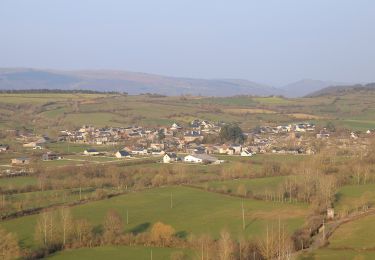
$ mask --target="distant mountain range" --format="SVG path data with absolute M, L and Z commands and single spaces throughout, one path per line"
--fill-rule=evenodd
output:
M 208 96 L 223 96 L 246 95 L 264 96 L 275 95 L 282 95 L 288 97 L 301 97 L 333 85 L 339 85 L 339 83 L 314 80 L 303 80 L 295 82 L 279 88 L 242 79 L 202 79 L 171 77 L 135 72 L 108 70 L 89 70 L 71 71 L 49 70 L 22 68 L 0 68 L 0 90 L 52 89 L 71 90 L 78 90 L 111 91 L 126 92 L 130 94 L 155 93 L 165 95 L 184 95 L 186 94 Z

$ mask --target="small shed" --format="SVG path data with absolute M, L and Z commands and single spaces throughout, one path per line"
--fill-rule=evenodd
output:
M 334 208 L 327 208 L 327 219 L 334 219 Z

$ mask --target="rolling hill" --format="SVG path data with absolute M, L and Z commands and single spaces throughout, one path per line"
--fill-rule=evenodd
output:
M 49 70 L 27 69 L 18 68 L 16 69 L 0 69 L 0 90 L 45 89 L 55 89 L 70 90 L 74 89 L 102 91 L 113 91 L 126 92 L 130 94 L 150 93 L 154 93 L 172 96 L 189 94 L 193 95 L 214 96 L 253 95 L 261 96 L 278 95 L 284 94 L 282 90 L 265 85 L 246 80 L 236 79 L 201 79 L 170 77 L 151 74 L 124 71 L 102 70 L 64 71 Z
M 375 91 L 375 83 L 370 83 L 368 84 L 363 84 L 365 85 L 360 84 L 352 85 L 332 86 L 325 88 L 309 94 L 308 97 L 315 97 L 331 95 L 342 95 L 347 94 L 352 92 L 365 91 Z
M 326 81 L 307 79 L 302 79 L 304 80 L 297 81 L 281 87 L 287 97 L 292 97 L 290 98 L 298 97 L 302 97 L 328 87 L 333 86 L 342 85 L 343 83 L 334 82 L 330 81 Z

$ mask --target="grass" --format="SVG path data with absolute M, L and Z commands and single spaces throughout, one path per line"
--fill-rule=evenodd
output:
M 239 185 L 243 185 L 246 187 L 247 191 L 253 193 L 251 194 L 256 194 L 272 190 L 277 190 L 278 186 L 288 177 L 285 176 L 279 176 L 275 177 L 262 178 L 250 179 L 243 179 L 224 181 L 215 181 L 204 183 L 199 184 L 200 187 L 210 188 L 215 190 L 219 190 L 224 188 L 232 193 L 236 193 L 237 189 Z
M 350 259 L 375 259 L 375 251 L 373 250 L 375 246 L 375 216 L 371 215 L 359 219 L 345 224 L 338 228 L 329 239 L 329 243 L 327 247 L 308 253 L 302 255 L 298 258 L 302 260 L 323 259 L 331 259 L 335 260 Z
M 367 93 L 351 93 L 338 99 L 332 96 L 324 97 L 289 99 L 281 97 L 258 97 L 242 96 L 219 98 L 206 98 L 188 97 L 184 99 L 180 97 L 151 97 L 143 95 L 136 96 L 87 94 L 67 94 L 45 93 L 23 94 L 0 94 L 2 102 L 9 105 L 1 108 L 2 117 L 0 121 L 0 128 L 24 127 L 26 121 L 30 122 L 27 126 L 41 132 L 48 130 L 59 130 L 64 127 L 69 128 L 87 123 L 100 127 L 105 125 L 116 126 L 140 125 L 153 127 L 169 125 L 175 121 L 183 125 L 196 118 L 237 123 L 247 129 L 260 125 L 264 125 L 293 122 L 297 120 L 307 120 L 315 118 L 323 123 L 327 121 L 318 118 L 330 118 L 338 126 L 343 126 L 355 130 L 364 130 L 375 127 L 375 118 L 372 113 L 375 109 L 375 92 Z M 18 113 L 18 110 L 27 109 L 28 113 Z
M 58 260 L 71 259 L 79 259 L 83 260 L 88 259 L 88 260 L 97 259 L 110 259 L 114 260 L 118 259 L 127 260 L 147 260 L 151 259 L 151 250 L 152 252 L 152 260 L 162 260 L 171 259 L 172 254 L 179 252 L 184 253 L 184 255 L 192 259 L 193 255 L 192 251 L 184 249 L 160 248 L 153 248 L 136 246 L 132 247 L 122 246 L 115 247 L 111 246 L 103 246 L 105 247 L 91 248 L 86 248 L 71 250 L 66 250 L 50 256 L 48 259 Z
M 119 124 L 115 121 L 119 121 L 123 119 L 117 115 L 110 113 L 95 112 L 91 113 L 77 113 L 69 114 L 65 116 L 64 121 L 67 123 L 71 123 L 75 125 L 80 126 L 84 124 L 90 125 L 94 125 L 98 127 L 101 127 L 114 125 L 118 125 Z
M 0 178 L 0 187 L 3 188 L 7 188 L 7 189 L 24 187 L 30 185 L 36 185 L 37 183 L 37 178 L 33 177 L 26 176 L 24 177 L 5 178 Z
M 355 250 L 366 249 L 373 249 L 375 246 L 375 216 L 367 216 L 351 222 L 345 224 L 341 226 L 337 229 L 329 240 L 329 248 L 334 249 L 350 248 Z
M 365 184 L 361 185 L 347 185 L 342 187 L 337 191 L 336 196 L 336 201 L 334 206 L 338 213 L 339 212 L 343 210 L 352 210 L 356 208 L 360 205 L 361 198 L 365 198 L 366 196 L 366 200 L 371 201 L 373 204 L 375 201 L 375 184 Z
M 242 230 L 241 199 L 186 187 L 169 187 L 147 190 L 116 197 L 106 200 L 98 201 L 78 206 L 72 208 L 73 215 L 77 218 L 86 218 L 95 225 L 100 225 L 103 221 L 108 210 L 115 209 L 120 213 L 125 222 L 127 209 L 129 213 L 129 225 L 125 225 L 125 231 L 136 233 L 148 230 L 154 222 L 161 221 L 173 226 L 177 232 L 184 235 L 195 234 L 210 234 L 217 238 L 222 229 L 228 229 L 236 239 L 241 235 L 254 238 L 264 234 L 267 225 L 275 224 L 279 218 L 286 227 L 290 233 L 303 225 L 308 210 L 306 205 L 300 204 L 287 204 L 246 199 L 244 203 L 245 208 L 246 230 Z M 37 216 L 33 215 L 2 222 L 2 226 L 11 232 L 15 232 L 20 240 L 23 247 L 33 247 L 33 237 Z M 170 197 L 172 193 L 173 199 L 173 208 L 170 207 Z
M 16 212 L 22 209 L 23 210 L 32 209 L 42 207 L 46 207 L 57 204 L 74 202 L 80 199 L 79 193 L 79 189 L 67 189 L 63 190 L 56 190 L 38 191 L 22 193 L 18 193 L 5 196 L 6 201 L 11 207 L 0 213 L 6 213 L 8 214 Z M 82 190 L 81 194 L 83 200 L 95 196 L 96 189 L 86 188 Z
M 344 250 L 336 250 L 328 249 L 324 248 L 326 249 L 321 249 L 314 251 L 311 253 L 306 253 L 298 257 L 299 260 L 371 260 L 375 259 L 375 252 L 373 251 L 366 251 Z

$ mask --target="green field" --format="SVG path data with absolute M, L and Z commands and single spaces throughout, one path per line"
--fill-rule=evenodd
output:
M 78 218 L 85 218 L 97 225 L 101 224 L 108 210 L 115 209 L 126 219 L 126 211 L 129 211 L 129 225 L 125 226 L 125 232 L 141 232 L 149 229 L 152 224 L 159 221 L 172 225 L 176 231 L 185 236 L 192 233 L 197 234 L 203 234 L 207 233 L 217 237 L 222 229 L 227 229 L 236 237 L 242 234 L 254 238 L 264 233 L 267 225 L 275 224 L 279 218 L 291 233 L 303 224 L 308 211 L 307 206 L 302 204 L 287 204 L 246 199 L 244 202 L 246 223 L 246 230 L 242 231 L 242 218 L 241 203 L 242 199 L 203 191 L 194 188 L 180 187 L 169 187 L 148 190 L 115 197 L 111 199 L 94 202 L 72 208 L 73 215 Z M 36 215 L 19 218 L 1 223 L 6 229 L 17 234 L 23 246 L 32 246 L 34 230 L 37 217 Z M 170 198 L 172 192 L 173 208 L 170 208 Z
M 340 250 L 324 249 L 321 249 L 317 250 L 312 253 L 306 253 L 298 257 L 299 260 L 371 260 L 375 259 L 375 252 L 373 251 L 366 251 L 344 250 Z
M 90 248 L 85 248 L 72 250 L 68 250 L 60 252 L 54 255 L 49 256 L 48 259 L 58 260 L 71 259 L 93 260 L 94 259 L 109 259 L 114 260 L 118 259 L 125 260 L 147 260 L 151 259 L 151 254 L 153 260 L 164 260 L 171 259 L 172 254 L 181 253 L 189 259 L 193 258 L 194 254 L 192 251 L 184 249 L 160 248 L 153 248 L 134 246 L 136 247 L 125 247 L 127 246 L 112 247 L 104 246 L 106 247 Z
M 312 253 L 304 254 L 299 258 L 304 260 L 313 259 L 331 259 L 335 260 L 348 259 L 375 259 L 375 250 L 374 252 L 375 244 L 375 216 L 371 215 L 359 219 L 342 225 L 337 229 L 329 239 L 329 243 L 327 247 L 317 250 Z
M 185 125 L 198 115 L 202 119 L 238 123 L 245 128 L 251 128 L 256 126 L 310 120 L 315 117 L 317 124 L 325 125 L 329 119 L 338 127 L 345 127 L 356 130 L 365 130 L 375 127 L 374 105 L 375 93 L 359 91 L 355 93 L 349 93 L 338 98 L 333 96 L 327 96 L 308 98 L 289 99 L 281 97 L 254 97 L 244 96 L 217 98 L 187 97 L 183 99 L 179 97 L 155 97 L 144 95 L 135 96 L 95 94 L 56 94 L 52 93 L 42 94 L 0 94 L 0 98 L 6 106 L 0 108 L 3 116 L 0 120 L 0 126 L 37 128 L 41 132 L 61 129 L 90 124 L 98 127 L 107 125 L 112 126 L 126 126 L 136 124 L 146 126 L 165 126 L 175 122 Z M 238 113 L 237 109 L 249 109 L 249 113 Z M 18 109 L 26 112 L 23 113 L 15 113 Z
M 337 229 L 329 240 L 329 248 L 335 249 L 348 248 L 359 250 L 362 249 L 371 249 L 375 248 L 375 216 L 367 216 L 362 218 L 345 224 L 341 226 Z
M 0 188 L 9 189 L 24 187 L 30 185 L 36 185 L 37 183 L 37 178 L 33 177 L 26 176 L 24 177 L 5 178 L 0 178 Z
M 370 201 L 370 204 L 373 204 L 375 201 L 375 184 L 363 184 L 361 185 L 347 185 L 342 187 L 337 191 L 336 196 L 337 200 L 334 206 L 338 213 L 343 210 L 352 210 L 360 206 L 363 201 Z
M 86 188 L 81 190 L 81 197 L 78 188 L 74 189 L 56 190 L 38 191 L 5 195 L 6 202 L 11 206 L 1 212 L 0 213 L 0 217 L 3 213 L 8 214 L 24 210 L 32 209 L 42 207 L 46 207 L 59 204 L 66 204 L 79 201 L 80 199 L 85 200 L 95 198 L 96 189 L 92 188 Z M 108 189 L 102 190 L 108 193 L 112 193 L 115 191 Z
M 256 194 L 261 193 L 268 191 L 276 191 L 279 185 L 283 183 L 288 177 L 284 176 L 279 176 L 275 177 L 262 178 L 250 179 L 241 179 L 225 181 L 213 181 L 205 183 L 201 183 L 197 186 L 208 189 L 221 190 L 225 189 L 231 193 L 236 193 L 239 186 L 243 184 L 246 188 L 248 193 Z

